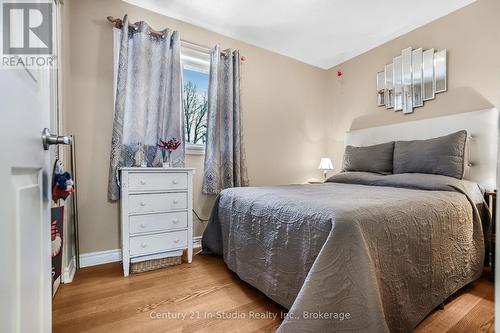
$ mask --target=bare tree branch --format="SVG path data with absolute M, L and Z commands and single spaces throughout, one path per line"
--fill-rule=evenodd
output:
M 206 92 L 201 97 L 197 90 L 197 86 L 190 81 L 186 82 L 184 85 L 184 98 L 183 102 L 185 122 L 186 138 L 186 143 L 191 143 L 195 144 L 200 143 L 205 143 L 206 139 L 206 121 L 208 110 L 208 98 Z

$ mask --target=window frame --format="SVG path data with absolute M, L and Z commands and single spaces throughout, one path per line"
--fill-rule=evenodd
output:
M 205 48 L 204 48 L 184 42 L 181 42 L 181 69 L 183 74 L 185 69 L 189 70 L 203 73 L 208 74 L 210 69 L 210 50 Z M 192 144 L 194 143 L 185 143 L 185 150 L 186 154 L 193 155 L 205 155 L 205 143 Z M 184 84 L 184 76 L 183 78 L 183 86 Z M 184 89 L 184 85 L 182 88 Z

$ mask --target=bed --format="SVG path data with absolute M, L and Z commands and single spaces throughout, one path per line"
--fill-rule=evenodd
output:
M 349 132 L 345 143 L 362 145 L 375 144 L 395 139 L 414 139 L 434 137 L 455 130 L 466 129 L 475 142 L 469 139 L 467 180 L 441 175 L 418 173 L 403 173 L 383 175 L 369 172 L 344 172 L 331 178 L 324 184 L 297 185 L 225 189 L 218 196 L 202 240 L 204 251 L 222 255 L 227 266 L 241 278 L 290 311 L 277 332 L 323 332 L 342 331 L 365 332 L 407 332 L 414 328 L 428 313 L 459 289 L 481 276 L 485 252 L 485 236 L 489 227 L 489 215 L 483 200 L 484 185 L 491 181 L 496 169 L 497 131 L 491 120 L 498 116 L 498 110 L 484 110 L 470 113 Z M 485 127 L 495 133 L 485 132 Z M 411 130 L 403 128 L 410 125 Z M 480 154 L 472 156 L 473 151 Z

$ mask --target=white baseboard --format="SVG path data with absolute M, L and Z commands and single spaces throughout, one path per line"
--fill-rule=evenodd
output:
M 61 276 L 60 276 L 54 281 L 52 289 L 52 297 L 53 299 L 60 285 L 61 281 Z
M 69 265 L 66 267 L 64 267 L 64 270 L 62 276 L 61 282 L 64 284 L 71 283 L 73 280 L 74 276 L 76 272 L 76 258 L 77 257 L 73 256 L 70 261 Z
M 121 261 L 122 257 L 121 253 L 121 249 L 114 249 L 112 250 L 103 251 L 81 254 L 80 257 L 80 267 L 87 267 L 99 265 L 108 263 L 117 262 Z M 197 236 L 193 238 L 193 248 L 201 247 L 201 242 L 202 236 Z
M 196 248 L 201 247 L 201 242 L 202 236 L 195 236 L 197 237 L 193 237 L 193 247 Z
M 112 249 L 114 250 L 101 251 L 89 253 L 85 253 L 80 255 L 80 267 L 86 267 L 115 262 L 121 261 L 121 249 Z

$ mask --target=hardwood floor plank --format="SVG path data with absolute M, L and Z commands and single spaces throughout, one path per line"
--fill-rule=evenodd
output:
M 177 332 L 188 333 L 211 332 L 275 332 L 282 320 L 282 315 L 286 310 L 240 279 L 226 268 L 225 264 L 220 258 L 209 256 L 195 256 L 192 265 L 185 264 L 155 271 L 131 275 L 127 278 L 122 277 L 121 265 L 117 263 L 85 268 L 78 271 L 73 283 L 61 286 L 53 302 L 53 332 L 103 332 L 107 333 L 130 332 Z M 415 332 L 494 332 L 493 282 L 484 277 L 459 291 L 443 310 L 434 311 L 416 328 Z M 252 318 L 252 314 L 261 314 L 263 318 Z
M 486 332 L 492 329 L 494 321 L 494 305 L 492 301 L 485 299 L 478 302 L 474 307 L 453 326 L 448 332 L 461 333 L 478 332 Z
M 488 299 L 493 293 L 492 283 L 486 280 L 488 278 L 481 278 L 481 279 L 464 288 L 455 294 L 451 301 L 445 304 L 444 310 L 435 309 L 415 330 L 415 332 L 420 333 L 447 332 L 468 313 L 473 308 L 483 299 Z

